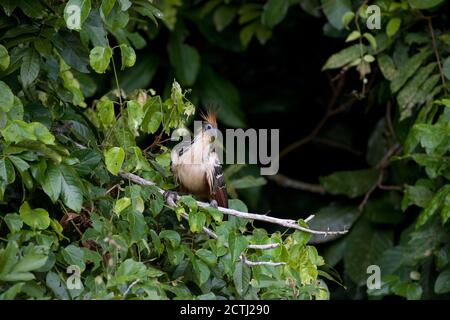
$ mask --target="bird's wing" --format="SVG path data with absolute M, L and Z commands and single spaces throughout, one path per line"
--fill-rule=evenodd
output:
M 213 184 L 214 184 L 213 191 L 213 199 L 216 200 L 219 206 L 222 207 L 228 208 L 228 204 L 227 191 L 223 174 L 221 165 L 217 165 L 214 167 L 214 171 Z

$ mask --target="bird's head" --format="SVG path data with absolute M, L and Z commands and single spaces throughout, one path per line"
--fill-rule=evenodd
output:
M 216 117 L 216 112 L 211 109 L 207 109 L 206 113 L 202 113 L 202 129 L 201 127 L 202 134 L 205 140 L 208 140 L 211 144 L 217 138 L 218 134 L 218 129 Z

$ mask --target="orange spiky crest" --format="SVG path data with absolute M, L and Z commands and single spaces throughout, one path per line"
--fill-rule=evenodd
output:
M 211 108 L 207 108 L 206 111 L 206 113 L 201 112 L 201 116 L 203 120 L 217 128 L 217 118 L 216 116 L 217 112 L 216 110 Z

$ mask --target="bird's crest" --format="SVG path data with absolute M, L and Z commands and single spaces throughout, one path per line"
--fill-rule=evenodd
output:
M 208 123 L 209 123 L 215 127 L 217 127 L 217 119 L 216 114 L 217 116 L 217 111 L 215 108 L 209 107 L 207 108 L 206 109 L 206 113 L 202 112 L 201 111 L 201 115 L 202 119 Z

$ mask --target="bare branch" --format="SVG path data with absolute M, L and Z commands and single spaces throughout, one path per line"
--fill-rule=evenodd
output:
M 277 174 L 272 176 L 267 176 L 268 179 L 273 181 L 277 183 L 279 185 L 283 187 L 291 188 L 314 193 L 325 194 L 326 192 L 324 188 L 322 186 L 305 182 L 297 180 L 295 180 L 281 174 Z
M 252 244 L 248 245 L 247 248 L 252 249 L 263 250 L 267 250 L 279 247 L 281 245 L 278 243 L 273 243 L 269 244 L 261 244 L 263 245 Z
M 333 231 L 329 231 L 313 230 L 306 227 L 300 226 L 295 220 L 287 219 L 282 219 L 260 214 L 243 212 L 240 211 L 222 207 L 216 208 L 221 212 L 229 215 L 247 219 L 262 221 L 294 229 L 313 234 L 327 235 L 344 234 L 348 232 L 348 230 Z M 119 175 L 124 178 L 130 180 L 135 183 L 142 185 L 155 186 L 162 195 L 166 192 L 159 187 L 153 182 L 142 178 L 132 173 L 120 172 Z M 178 200 L 180 196 L 174 192 L 175 199 L 168 200 L 172 197 L 166 197 L 169 199 L 166 199 L 168 205 L 172 207 L 176 204 L 174 201 Z M 210 204 L 205 202 L 197 201 L 197 205 L 202 208 L 206 208 L 210 206 Z
M 286 265 L 286 263 L 284 262 L 280 262 L 262 261 L 248 261 L 246 257 L 242 252 L 240 256 L 241 261 L 250 266 L 259 266 L 263 265 L 270 266 L 279 266 Z

